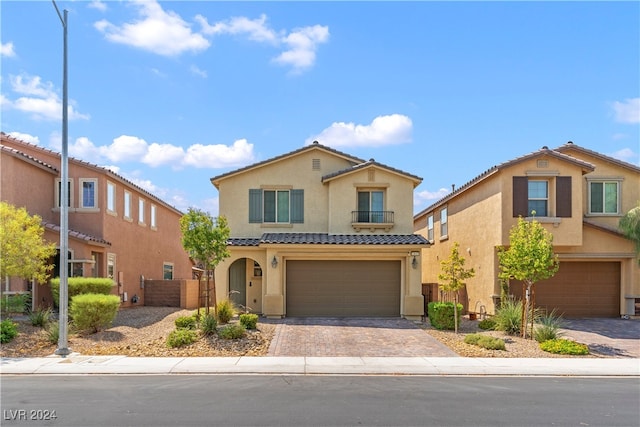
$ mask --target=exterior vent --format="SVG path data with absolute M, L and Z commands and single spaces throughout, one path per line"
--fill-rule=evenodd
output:
M 537 160 L 537 168 L 548 168 L 548 160 Z
M 374 169 L 370 169 L 368 172 L 368 181 L 370 182 L 374 182 L 375 180 L 375 171 Z
M 320 170 L 320 159 L 312 159 L 312 170 Z

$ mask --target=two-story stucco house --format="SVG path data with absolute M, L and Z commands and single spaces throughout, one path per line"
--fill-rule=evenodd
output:
M 425 238 L 413 233 L 413 190 L 422 180 L 418 177 L 371 160 L 366 161 L 315 142 L 298 150 L 211 178 L 211 182 L 219 191 L 220 214 L 228 218 L 231 234 L 229 249 L 231 256 L 217 267 L 215 276 L 217 295 L 227 295 L 240 306 L 269 317 L 298 316 L 399 316 L 416 320 L 423 315 L 424 307 L 421 289 L 421 271 L 420 252 L 429 245 Z
M 465 305 L 470 312 L 494 313 L 501 293 L 497 247 L 509 245 L 509 233 L 519 217 L 531 219 L 535 210 L 535 217 L 553 236 L 554 252 L 559 255 L 560 269 L 553 278 L 535 284 L 535 304 L 550 311 L 555 308 L 566 317 L 611 317 L 634 314 L 636 301 L 640 301 L 640 270 L 632 241 L 623 237 L 617 226 L 621 217 L 636 205 L 640 197 L 640 168 L 633 165 L 581 147 L 570 142 L 552 150 L 547 147 L 491 168 L 414 216 L 415 230 L 433 243 L 428 251 L 423 251 L 423 282 L 431 291 L 432 299 L 437 299 L 437 278 L 441 260 L 447 257 L 454 242 L 458 242 L 469 267 L 475 267 L 475 277 L 467 281 Z M 522 285 L 512 280 L 508 292 L 518 297 L 522 297 Z
M 69 237 L 69 276 L 100 277 L 112 277 L 116 285 L 113 291 L 121 297 L 122 307 L 145 305 L 144 279 L 192 279 L 192 263 L 182 246 L 179 220 L 182 215 L 180 211 L 110 170 L 73 158 L 69 158 L 69 207 L 68 211 Z M 60 222 L 60 154 L 36 145 L 30 144 L 2 133 L 0 169 L 1 181 L 0 198 L 16 207 L 25 207 L 29 213 L 40 215 L 45 229 L 45 239 L 59 244 Z M 18 291 L 33 289 L 35 306 L 51 304 L 51 294 L 47 286 L 34 286 L 16 278 L 7 280 L 3 279 L 3 290 Z M 59 273 L 59 255 L 55 262 L 54 278 Z

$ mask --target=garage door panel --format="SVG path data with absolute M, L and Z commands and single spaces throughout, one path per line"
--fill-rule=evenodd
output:
M 620 262 L 561 262 L 559 270 L 553 278 L 535 283 L 535 305 L 549 311 L 555 309 L 565 317 L 617 317 L 620 313 Z M 521 282 L 512 281 L 511 291 L 518 298 L 522 298 L 522 286 Z
M 400 261 L 287 261 L 286 273 L 287 275 L 286 296 L 287 316 L 326 316 L 349 317 L 384 316 L 398 317 L 400 313 Z

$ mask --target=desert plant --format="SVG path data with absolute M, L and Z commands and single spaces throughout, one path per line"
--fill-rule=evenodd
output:
M 481 334 L 470 334 L 464 337 L 464 343 L 475 345 L 486 349 L 495 350 L 506 350 L 505 343 L 502 339 Z
M 233 302 L 229 300 L 222 300 L 217 303 L 216 307 L 217 319 L 221 323 L 228 323 L 233 317 L 238 312 Z
M 238 339 L 243 337 L 245 333 L 245 327 L 238 323 L 232 323 L 234 324 L 229 324 L 225 326 L 219 330 L 218 334 L 221 338 L 228 339 Z
M 563 321 L 561 316 L 556 314 L 556 309 L 553 309 L 551 313 L 539 316 L 534 329 L 534 339 L 540 343 L 549 340 L 557 339 L 562 333 L 558 330 L 562 327 Z
M 432 302 L 428 304 L 428 315 L 431 325 L 440 330 L 444 329 L 451 330 L 455 330 L 456 328 L 455 322 L 456 320 L 454 312 L 454 305 L 450 302 Z M 462 305 L 458 303 L 458 310 L 462 310 Z M 460 319 L 458 317 L 457 321 L 459 326 Z
M 175 319 L 174 323 L 177 329 L 196 329 L 197 323 L 196 317 L 192 315 L 190 316 L 181 316 Z
M 441 272 L 438 276 L 440 288 L 445 291 L 454 293 L 454 302 L 453 306 L 454 312 L 454 328 L 456 334 L 459 326 L 458 314 L 458 303 L 459 291 L 466 286 L 465 280 L 474 277 L 475 273 L 474 268 L 468 269 L 464 269 L 465 259 L 459 253 L 459 243 L 455 242 L 451 250 L 450 257 L 441 261 Z
M 190 345 L 198 340 L 198 336 L 197 331 L 189 329 L 176 329 L 171 332 L 168 336 L 166 342 L 167 346 L 173 348 L 181 347 L 186 345 Z
M 84 294 L 100 294 L 109 295 L 115 283 L 112 279 L 108 278 L 80 277 L 70 277 L 67 282 L 69 299 L 77 295 Z M 57 307 L 59 303 L 59 296 L 60 278 L 53 278 L 50 282 L 54 305 Z
M 585 355 L 589 354 L 589 350 L 587 345 L 570 340 L 566 339 L 559 338 L 545 341 L 540 344 L 540 348 L 545 351 L 555 354 L 570 355 Z
M 34 311 L 30 311 L 28 316 L 32 326 L 44 327 L 48 323 L 51 318 L 52 314 L 52 310 L 49 308 L 39 308 Z
M 80 331 L 84 331 L 97 332 L 111 325 L 117 313 L 120 303 L 120 297 L 113 295 L 91 294 L 83 294 L 72 297 L 69 313 L 73 320 L 74 326 Z
M 502 331 L 510 335 L 516 335 L 520 334 L 522 321 L 522 301 L 518 300 L 516 301 L 509 299 L 503 301 L 501 307 L 498 309 L 493 317 L 495 324 L 495 330 Z
M 478 322 L 478 326 L 480 329 L 487 330 L 494 330 L 496 325 L 495 319 L 491 318 L 485 318 Z
M 215 334 L 217 331 L 217 320 L 214 315 L 210 313 L 203 316 L 200 321 L 200 329 L 203 335 L 207 336 Z
M 0 322 L 0 343 L 8 343 L 18 335 L 17 324 L 10 319 L 6 319 Z
M 16 294 L 14 295 L 3 295 L 0 300 L 0 306 L 2 313 L 8 314 L 9 313 L 24 313 L 28 307 L 30 300 L 30 294 Z
M 246 329 L 250 329 L 251 330 L 256 329 L 257 326 L 258 316 L 257 314 L 249 313 L 244 313 L 239 315 L 239 320 L 240 324 L 244 326 Z
M 59 340 L 59 321 L 55 321 L 53 322 L 48 323 L 46 331 L 47 340 L 51 343 L 53 344 L 57 344 Z

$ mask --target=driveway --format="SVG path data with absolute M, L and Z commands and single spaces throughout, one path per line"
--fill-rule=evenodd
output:
M 587 344 L 592 354 L 600 354 L 608 356 L 627 358 L 640 358 L 640 319 L 630 319 L 626 320 L 618 318 L 583 318 L 579 319 L 563 319 L 562 337 L 569 338 L 582 343 Z
M 269 350 L 268 356 L 348 357 L 459 357 L 457 354 L 410 321 L 399 318 L 285 318 L 277 320 L 262 320 L 277 325 Z M 623 358 L 640 358 L 640 319 L 625 320 L 614 318 L 592 318 L 590 319 L 565 319 L 562 331 L 562 336 L 588 345 L 592 354 Z
M 276 330 L 269 351 L 268 356 L 346 357 L 459 357 L 456 353 L 426 333 L 412 322 L 402 318 L 286 318 L 270 321 L 276 324 Z

